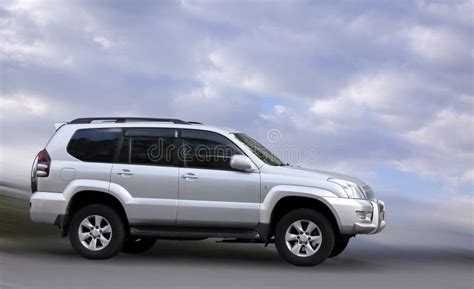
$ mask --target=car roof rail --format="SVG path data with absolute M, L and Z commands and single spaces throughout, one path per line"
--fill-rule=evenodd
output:
M 116 123 L 137 122 L 170 122 L 176 124 L 190 124 L 192 123 L 188 122 L 178 119 L 164 118 L 152 118 L 130 117 L 91 117 L 89 118 L 78 118 L 73 120 L 68 123 L 71 124 L 86 124 L 96 122 L 112 122 Z

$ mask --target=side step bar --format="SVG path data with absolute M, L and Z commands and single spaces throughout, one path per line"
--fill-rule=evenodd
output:
M 246 239 L 226 239 L 222 240 L 215 241 L 218 243 L 248 243 L 259 244 L 263 244 L 267 245 L 273 243 L 274 243 L 274 239 L 271 239 L 267 241 L 265 241 L 261 239 L 250 239 L 252 240 Z
M 230 229 L 210 228 L 188 227 L 161 227 L 141 226 L 139 227 L 131 227 L 130 232 L 131 235 L 136 237 L 151 238 L 222 238 L 243 239 L 250 240 L 261 239 L 259 234 L 257 231 L 249 229 Z

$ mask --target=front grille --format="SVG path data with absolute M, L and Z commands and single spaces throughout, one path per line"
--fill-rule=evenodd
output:
M 369 185 L 366 185 L 362 186 L 362 189 L 369 200 L 375 199 L 375 194 L 374 192 Z

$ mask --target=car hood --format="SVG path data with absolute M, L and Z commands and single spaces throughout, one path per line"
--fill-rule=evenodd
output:
M 360 179 L 356 178 L 346 175 L 338 173 L 321 170 L 315 169 L 306 168 L 298 166 L 281 166 L 279 167 L 272 167 L 273 173 L 280 173 L 287 176 L 304 177 L 315 179 L 322 179 L 326 180 L 329 178 L 336 178 L 341 179 L 352 182 L 356 184 L 362 186 L 367 184 Z

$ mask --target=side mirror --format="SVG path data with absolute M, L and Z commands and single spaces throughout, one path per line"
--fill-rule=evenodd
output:
M 247 156 L 243 155 L 233 155 L 230 161 L 230 166 L 235 169 L 238 170 L 248 172 L 252 172 L 254 167 L 253 166 L 252 162 Z

